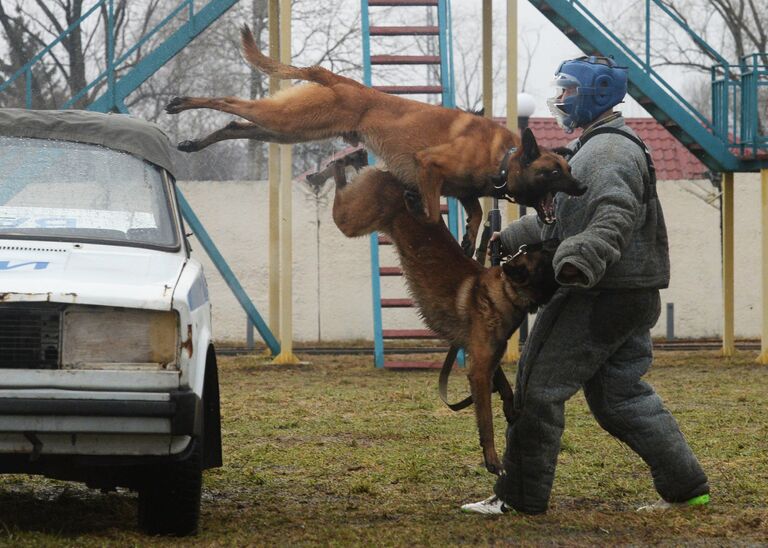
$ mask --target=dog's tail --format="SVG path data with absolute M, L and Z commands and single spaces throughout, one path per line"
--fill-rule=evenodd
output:
M 281 63 L 272 58 L 265 55 L 261 52 L 248 25 L 244 25 L 241 29 L 241 43 L 243 55 L 247 62 L 267 74 L 282 79 L 295 79 L 315 82 L 322 85 L 329 86 L 343 82 L 349 83 L 359 86 L 363 85 L 355 81 L 336 74 L 324 68 L 317 66 L 301 68 Z

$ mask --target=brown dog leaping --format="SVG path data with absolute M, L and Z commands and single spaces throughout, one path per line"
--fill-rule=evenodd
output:
M 478 196 L 508 196 L 521 204 L 535 207 L 542 220 L 549 223 L 554 219 L 553 194 L 559 191 L 574 195 L 582 195 L 587 187 L 571 177 L 567 162 L 556 154 L 539 149 L 532 133 L 526 129 L 521 138 L 495 122 L 477 115 L 411 100 L 378 91 L 318 66 L 303 68 L 282 64 L 261 53 L 249 29 L 246 25 L 241 32 L 243 55 L 249 63 L 269 75 L 284 79 L 306 80 L 312 83 L 288 88 L 271 97 L 257 100 L 246 100 L 234 97 L 208 98 L 176 97 L 165 107 L 168 113 L 175 114 L 188 109 L 209 108 L 237 115 L 250 122 L 234 122 L 202 139 L 179 143 L 179 149 L 187 152 L 196 151 L 220 140 L 245 138 L 281 143 L 297 143 L 341 136 L 352 143 L 361 142 L 386 164 L 387 168 L 400 180 L 418 189 L 422 195 L 430 221 L 437 222 L 440 217 L 440 194 L 459 198 L 468 215 L 468 237 L 474 243 L 482 215 Z
M 502 474 L 502 466 L 495 449 L 491 403 L 492 379 L 506 348 L 507 340 L 528 312 L 547 302 L 558 288 L 551 263 L 557 245 L 553 240 L 531 247 L 500 266 L 486 268 L 466 256 L 443 222 L 433 223 L 426 218 L 419 194 L 405 186 L 390 173 L 368 167 L 350 185 L 346 184 L 343 165 L 339 164 L 335 177 L 337 187 L 333 207 L 333 220 L 347 237 L 362 236 L 375 231 L 386 233 L 395 244 L 409 289 L 426 324 L 453 345 L 466 348 L 469 358 L 468 376 L 486 468 L 492 473 Z M 508 420 L 512 413 L 512 394 L 502 394 L 505 400 L 504 407 Z

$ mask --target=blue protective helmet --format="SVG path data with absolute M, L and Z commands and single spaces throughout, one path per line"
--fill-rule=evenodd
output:
M 618 66 L 611 57 L 586 56 L 563 62 L 556 72 L 553 84 L 559 88 L 556 96 L 548 100 L 548 106 L 562 128 L 568 133 L 595 120 L 598 116 L 622 101 L 627 91 L 627 68 Z M 563 90 L 576 88 L 576 93 L 561 99 Z

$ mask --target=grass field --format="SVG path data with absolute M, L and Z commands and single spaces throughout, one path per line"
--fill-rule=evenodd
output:
M 538 544 L 575 546 L 636 544 L 757 545 L 768 543 L 768 411 L 767 368 L 754 364 L 755 353 L 743 353 L 728 362 L 711 353 L 660 352 L 648 378 L 672 409 L 710 478 L 713 502 L 708 508 L 651 515 L 636 514 L 636 506 L 657 500 L 644 462 L 601 430 L 589 414 L 582 395 L 577 395 L 567 406 L 567 422 L 549 514 L 534 517 L 506 516 L 491 518 L 460 514 L 458 505 L 491 495 L 493 477 L 484 471 L 471 409 L 452 414 L 437 398 L 437 371 L 397 372 L 374 370 L 366 356 L 317 356 L 306 366 L 263 365 L 253 356 L 220 359 L 225 467 L 206 473 L 201 534 L 195 539 L 146 538 L 136 528 L 136 497 L 127 491 L 104 494 L 73 484 L 23 476 L 0 477 L 0 542 L 15 546 L 194 545 L 375 545 Z M 467 385 L 462 375 L 453 376 L 453 397 L 463 396 Z M 496 400 L 497 437 L 503 448 L 502 416 Z

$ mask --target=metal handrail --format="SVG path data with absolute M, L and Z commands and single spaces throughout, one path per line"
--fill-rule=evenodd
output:
M 69 108 L 106 77 L 115 72 L 117 67 L 123 63 L 136 51 L 150 39 L 162 28 L 178 15 L 185 7 L 189 7 L 189 22 L 194 15 L 194 0 L 182 0 L 179 5 L 157 24 L 139 39 L 136 43 L 117 59 L 108 64 L 108 68 L 97 76 L 86 86 L 78 92 L 63 105 L 62 108 Z M 109 31 L 107 35 L 113 38 L 113 18 L 109 15 L 108 20 Z M 107 0 L 111 5 L 114 0 Z M 108 90 L 113 87 L 108 85 Z
M 194 0 L 181 0 L 177 6 L 164 18 L 138 39 L 136 43 L 117 59 L 114 58 L 114 0 L 98 0 L 82 15 L 65 29 L 62 33 L 47 45 L 6 80 L 0 84 L 0 93 L 6 89 L 24 75 L 25 79 L 25 102 L 26 108 L 32 108 L 32 69 L 38 63 L 57 45 L 69 35 L 98 9 L 106 4 L 107 10 L 107 27 L 106 31 L 108 56 L 107 67 L 83 88 L 75 93 L 61 108 L 69 108 L 86 95 L 92 89 L 106 78 L 108 93 L 114 93 L 115 74 L 120 66 L 143 45 L 183 11 L 188 13 L 187 23 L 194 22 Z
M 744 56 L 740 60 L 741 78 L 740 82 L 741 92 L 741 114 L 740 119 L 741 123 L 740 132 L 742 153 L 749 151 L 754 155 L 758 154 L 759 150 L 768 148 L 768 134 L 760 134 L 759 105 L 759 92 L 761 87 L 768 88 L 768 65 L 761 60 L 765 57 L 758 53 Z M 768 125 L 768 119 L 763 123 Z
M 659 74 L 654 70 L 650 63 L 650 50 L 648 46 L 650 42 L 650 18 L 647 19 L 646 36 L 646 61 L 643 60 L 599 19 L 579 0 L 569 0 L 570 4 L 575 8 L 606 36 L 631 60 L 648 75 L 691 114 L 697 118 L 705 127 L 714 132 L 714 128 L 710 119 L 705 116 L 693 106 Z M 704 41 L 681 20 L 676 16 L 672 19 L 697 41 Z M 649 1 L 660 7 L 664 6 L 660 0 L 646 0 L 646 17 L 649 17 L 650 6 Z M 675 15 L 670 10 L 665 9 L 666 14 Z M 721 58 L 714 50 L 717 57 Z
M 29 61 L 19 69 L 8 79 L 0 85 L 0 91 L 2 91 L 23 74 L 30 70 L 32 66 L 38 62 L 47 53 L 67 36 L 98 8 L 104 4 L 107 0 L 98 0 L 89 10 L 68 27 L 55 39 Z

